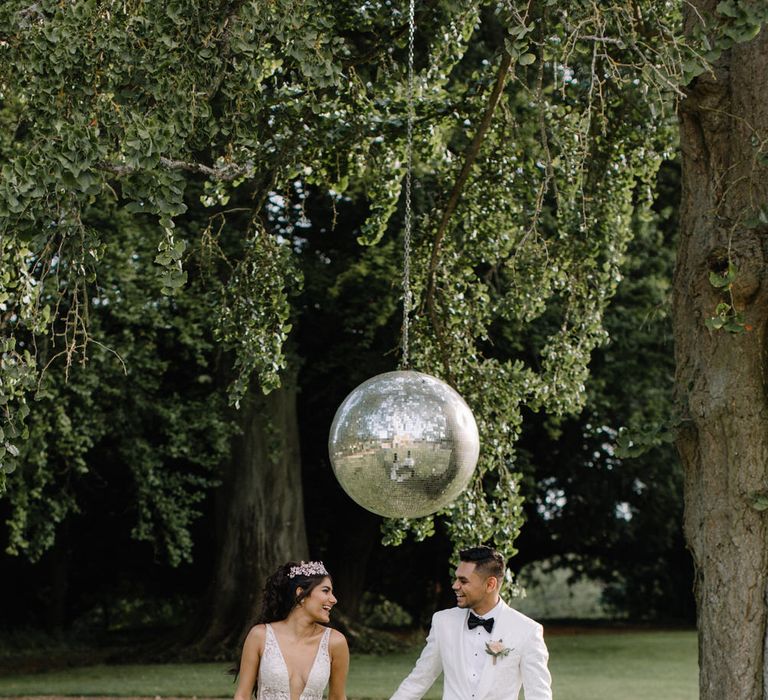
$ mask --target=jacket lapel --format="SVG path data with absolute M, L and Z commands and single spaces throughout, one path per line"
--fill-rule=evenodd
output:
M 501 609 L 495 622 L 491 636 L 492 641 L 504 640 L 505 644 L 510 643 L 512 638 L 512 631 L 510 627 L 511 617 L 507 614 L 509 609 L 507 605 L 502 601 Z M 482 700 L 492 688 L 496 668 L 490 655 L 486 655 L 486 659 L 478 685 L 476 696 L 476 700 Z
M 465 653 L 465 640 L 464 629 L 467 623 L 468 615 L 468 611 L 461 615 L 456 615 L 456 622 L 451 626 L 450 633 L 451 638 L 449 643 L 453 645 L 452 649 L 452 653 L 449 658 L 455 659 L 456 680 L 462 690 L 461 696 L 466 698 L 470 696 L 467 660 Z

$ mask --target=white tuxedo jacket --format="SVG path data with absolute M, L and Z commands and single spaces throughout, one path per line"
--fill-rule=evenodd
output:
M 413 670 L 397 689 L 390 700 L 420 700 L 442 672 L 444 676 L 443 700 L 518 700 L 520 688 L 524 688 L 526 700 L 552 700 L 551 679 L 547 666 L 548 653 L 543 637 L 543 630 L 540 624 L 509 607 L 502 601 L 500 614 L 494 613 L 494 626 L 490 637 L 492 641 L 503 640 L 504 647 L 511 649 L 508 655 L 497 658 L 494 665 L 492 656 L 488 654 L 477 686 L 473 693 L 469 678 L 469 672 L 465 655 L 464 633 L 469 613 L 467 609 L 454 608 L 438 612 L 434 615 L 426 644 Z

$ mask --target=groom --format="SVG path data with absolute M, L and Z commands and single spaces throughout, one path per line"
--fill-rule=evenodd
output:
M 426 645 L 414 668 L 392 696 L 391 700 L 418 700 L 426 693 L 440 674 L 444 674 L 443 700 L 517 700 L 522 685 L 526 700 L 552 700 L 550 675 L 547 666 L 548 654 L 541 625 L 511 608 L 499 596 L 499 589 L 504 577 L 504 559 L 494 549 L 482 546 L 462 551 L 452 587 L 457 597 L 457 607 L 437 612 L 433 617 Z

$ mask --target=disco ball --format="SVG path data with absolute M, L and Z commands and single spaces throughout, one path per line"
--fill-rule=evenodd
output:
M 456 499 L 470 481 L 479 453 L 479 438 L 477 426 L 471 411 L 459 394 L 442 380 L 416 371 L 394 371 L 378 375 L 366 381 L 349 394 L 336 412 L 330 431 L 329 452 L 335 475 L 347 494 L 364 508 L 386 517 L 419 517 L 433 513 Z

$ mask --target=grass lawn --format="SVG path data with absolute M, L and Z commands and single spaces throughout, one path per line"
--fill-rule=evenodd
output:
M 547 641 L 550 651 L 550 668 L 553 678 L 553 695 L 556 700 L 646 700 L 653 698 L 660 700 L 699 700 L 696 632 L 690 631 L 666 631 L 584 635 L 576 634 L 550 637 Z
M 662 700 L 698 700 L 695 632 L 686 631 L 564 634 L 547 636 L 555 700 L 646 700 L 653 697 Z M 26 695 L 231 697 L 234 687 L 223 663 L 93 666 L 41 673 L 0 676 L 0 696 L 22 696 Z M 409 671 L 418 652 L 382 656 L 353 656 L 347 692 L 349 700 L 386 700 Z M 435 700 L 441 698 L 441 685 L 439 681 L 424 698 Z

